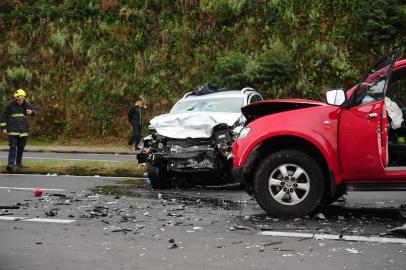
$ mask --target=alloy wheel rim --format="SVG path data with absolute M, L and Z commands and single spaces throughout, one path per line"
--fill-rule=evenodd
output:
M 295 205 L 301 203 L 308 196 L 310 189 L 310 179 L 308 175 L 304 169 L 296 164 L 282 164 L 272 171 L 269 178 L 268 183 L 268 188 L 271 195 L 278 203 L 285 205 Z

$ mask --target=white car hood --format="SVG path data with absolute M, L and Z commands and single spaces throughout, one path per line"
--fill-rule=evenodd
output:
M 208 112 L 183 112 L 181 113 L 172 113 L 160 115 L 153 118 L 150 122 L 150 128 L 155 129 L 159 135 L 177 139 L 194 138 L 208 138 L 212 136 L 213 131 L 213 127 L 221 123 L 224 123 L 231 127 L 239 120 L 243 113 Z

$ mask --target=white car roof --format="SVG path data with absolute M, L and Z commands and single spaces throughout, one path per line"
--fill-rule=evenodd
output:
M 244 91 L 244 92 L 240 90 L 235 90 L 221 91 L 208 94 L 200 95 L 194 95 L 190 93 L 186 94 L 180 101 L 187 100 L 199 100 L 203 99 L 220 98 L 226 97 L 227 98 L 233 97 L 238 98 L 243 97 L 251 93 L 256 93 L 256 91 L 252 89 L 248 89 Z

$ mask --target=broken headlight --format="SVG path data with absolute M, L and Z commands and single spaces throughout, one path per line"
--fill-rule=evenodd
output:
M 247 127 L 243 127 L 245 128 L 242 128 L 239 134 L 238 139 L 247 137 L 250 132 L 251 132 L 251 128 Z
M 165 149 L 164 144 L 161 142 L 160 141 L 157 145 L 157 149 L 160 151 L 164 151 Z

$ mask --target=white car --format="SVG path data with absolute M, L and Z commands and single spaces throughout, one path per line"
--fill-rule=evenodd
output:
M 143 153 L 147 153 L 148 156 L 146 160 L 149 178 L 153 187 L 161 187 L 170 186 L 173 179 L 203 179 L 204 184 L 219 184 L 232 183 L 233 179 L 231 175 L 231 152 L 232 144 L 244 124 L 245 119 L 241 112 L 241 107 L 257 101 L 262 101 L 261 95 L 251 88 L 244 88 L 238 91 L 226 91 L 206 84 L 197 91 L 188 93 L 174 105 L 169 113 L 154 117 L 150 122 L 151 135 L 144 138 L 140 145 Z

